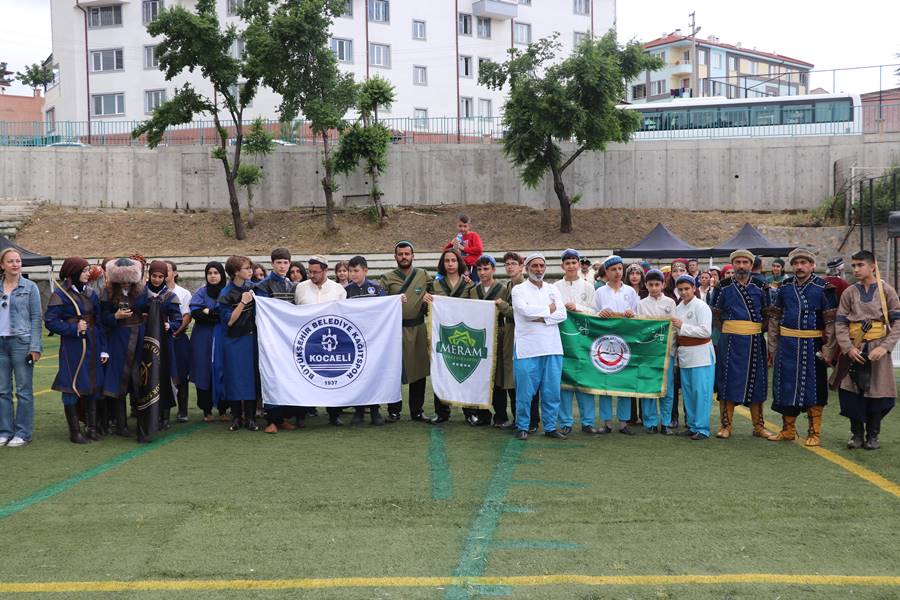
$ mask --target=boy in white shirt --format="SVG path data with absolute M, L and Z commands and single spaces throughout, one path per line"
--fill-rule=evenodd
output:
M 622 258 L 616 255 L 611 255 L 603 263 L 608 283 L 595 291 L 595 307 L 600 317 L 605 318 L 635 317 L 639 300 L 638 294 L 631 286 L 625 285 L 623 281 L 624 267 Z M 628 435 L 635 435 L 626 425 L 631 416 L 631 399 L 627 397 L 619 397 L 617 401 L 616 414 L 620 425 L 619 432 Z M 612 432 L 612 396 L 600 396 L 599 404 L 600 408 L 600 417 L 604 422 L 604 426 L 598 433 L 606 434 Z
M 671 421 L 674 393 L 674 378 L 675 360 L 673 347 L 672 355 L 669 359 L 668 367 L 666 371 L 666 396 L 658 398 L 641 398 L 641 403 L 644 427 L 647 433 L 652 434 L 660 432 L 666 435 L 674 435 L 668 426 Z M 638 303 L 637 315 L 643 317 L 670 318 L 676 306 L 675 301 L 663 294 L 665 275 L 657 269 L 652 269 L 646 273 L 645 282 L 649 295 Z M 660 407 L 657 411 L 657 401 Z
M 680 293 L 682 302 L 673 311 L 672 323 L 678 330 L 676 341 L 686 422 L 688 430 L 680 435 L 688 435 L 693 440 L 704 440 L 710 436 L 710 414 L 715 374 L 715 352 L 710 338 L 712 330 L 712 314 L 709 306 L 695 297 L 696 283 L 693 277 L 684 274 L 676 280 L 676 287 Z
M 566 249 L 563 253 L 561 258 L 564 275 L 563 279 L 555 283 L 563 299 L 567 311 L 595 314 L 593 309 L 594 289 L 593 284 L 580 277 L 580 255 L 576 250 Z M 574 420 L 572 408 L 573 404 L 573 396 L 577 399 L 582 432 L 589 434 L 599 433 L 595 426 L 595 404 L 594 395 L 580 391 L 562 390 L 559 411 L 559 418 L 560 432 L 565 435 L 571 433 Z

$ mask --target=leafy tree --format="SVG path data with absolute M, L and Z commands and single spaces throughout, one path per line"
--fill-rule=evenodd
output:
M 231 48 L 238 34 L 233 24 L 222 29 L 217 14 L 215 0 L 198 0 L 194 14 L 179 5 L 160 11 L 159 16 L 146 27 L 150 35 L 163 37 L 155 51 L 167 82 L 186 69 L 192 72 L 198 69 L 215 89 L 211 98 L 188 84 L 177 90 L 174 97 L 155 109 L 151 118 L 138 126 L 132 133 L 133 139 L 146 134 L 151 149 L 161 143 L 166 129 L 171 126 L 192 122 L 198 114 L 212 116 L 219 139 L 218 146 L 211 155 L 222 163 L 227 184 L 235 237 L 240 240 L 245 238 L 245 231 L 241 216 L 237 187 L 237 175 L 240 170 L 243 135 L 242 127 L 244 110 L 250 104 L 258 89 L 260 76 L 254 69 L 255 62 L 246 50 L 240 58 L 232 57 Z M 220 117 L 220 110 L 234 123 L 235 136 L 233 157 L 228 158 L 229 133 Z
M 378 122 L 378 107 L 392 104 L 396 98 L 394 88 L 386 79 L 376 76 L 360 84 L 357 106 L 360 117 L 342 135 L 336 157 L 336 171 L 340 173 L 351 173 L 361 161 L 365 161 L 365 171 L 370 179 L 370 199 L 381 223 L 386 220 L 387 214 L 381 201 L 383 194 L 378 187 L 378 178 L 387 167 L 387 153 L 392 135 L 386 126 Z
M 617 108 L 626 96 L 626 83 L 645 70 L 656 70 L 662 66 L 661 59 L 649 56 L 638 43 L 633 41 L 621 48 L 612 30 L 601 38 L 584 40 L 570 56 L 553 65 L 560 46 L 555 36 L 529 45 L 525 51 L 510 49 L 510 58 L 504 63 L 487 63 L 480 68 L 479 83 L 497 91 L 508 85 L 509 97 L 504 109 L 503 123 L 506 129 L 503 142 L 505 154 L 520 171 L 520 177 L 526 186 L 536 188 L 548 172 L 552 175 L 554 189 L 561 208 L 560 232 L 572 232 L 572 206 L 581 196 L 569 197 L 563 179 L 564 172 L 584 151 L 604 151 L 608 142 L 627 142 L 640 123 L 638 113 Z M 575 149 L 567 154 L 560 143 L 573 141 Z
M 243 150 L 248 156 L 261 158 L 271 153 L 274 148 L 273 137 L 266 129 L 262 119 L 258 117 L 253 122 L 247 135 L 243 141 Z M 248 201 L 247 224 L 249 228 L 255 227 L 255 217 L 253 207 L 253 186 L 257 185 L 265 176 L 261 165 L 243 161 L 238 170 L 237 179 L 238 184 L 246 189 Z
M 54 74 L 53 70 L 50 66 L 44 67 L 36 63 L 25 67 L 25 72 L 17 72 L 16 77 L 21 83 L 30 87 L 36 90 L 42 88 L 46 92 L 48 85 L 54 81 Z
M 12 75 L 12 72 L 7 70 L 8 62 L 0 62 L 0 87 L 9 87 L 13 83 L 13 79 L 7 75 Z
M 249 23 L 244 32 L 245 43 L 254 65 L 262 77 L 262 82 L 281 96 L 282 101 L 278 109 L 281 121 L 291 121 L 301 112 L 309 122 L 314 135 L 322 140 L 322 159 L 324 174 L 321 180 L 326 202 L 326 230 L 330 232 L 337 229 L 334 216 L 334 194 L 339 188 L 334 180 L 335 172 L 334 143 L 331 136 L 345 128 L 344 116 L 356 103 L 357 87 L 351 74 L 343 73 L 338 69 L 337 60 L 329 45 L 330 32 L 334 16 L 341 14 L 347 4 L 342 0 L 245 0 L 241 14 Z

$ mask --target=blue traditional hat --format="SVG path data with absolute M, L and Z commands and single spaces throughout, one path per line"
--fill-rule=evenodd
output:
M 409 248 L 414 252 L 414 247 L 412 243 L 406 240 L 401 240 L 396 243 L 394 248 L 395 252 L 399 248 L 404 248 L 408 247 Z
M 496 261 L 494 257 L 490 255 L 486 254 L 484 254 L 478 259 L 484 259 L 491 263 L 492 266 L 496 267 Z
M 611 255 L 605 259 L 603 265 L 604 269 L 608 269 L 612 266 L 624 263 L 621 257 L 617 255 Z
M 685 274 L 678 277 L 676 281 L 676 286 L 682 283 L 689 283 L 692 287 L 696 287 L 697 285 L 695 278 L 689 275 Z
M 569 259 L 575 258 L 580 260 L 581 257 L 578 251 L 570 248 L 563 251 L 561 258 L 562 261 Z
M 661 282 L 661 283 L 665 281 L 665 275 L 660 270 L 656 269 L 650 269 L 645 276 L 645 282 L 654 281 Z

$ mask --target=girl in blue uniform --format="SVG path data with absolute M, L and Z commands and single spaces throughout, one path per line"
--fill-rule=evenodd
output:
M 198 289 L 191 298 L 190 309 L 194 325 L 192 331 L 190 373 L 196 389 L 198 406 L 203 412 L 203 421 L 212 422 L 213 399 L 212 394 L 213 373 L 212 366 L 214 330 L 219 326 L 219 315 L 217 305 L 220 294 L 226 284 L 226 275 L 223 265 L 215 260 L 205 266 L 205 278 L 206 284 Z M 218 406 L 220 416 L 224 416 L 227 406 L 223 403 Z
M 256 401 L 260 391 L 257 355 L 258 351 L 255 324 L 255 305 L 252 290 L 252 264 L 249 258 L 241 256 L 232 256 L 226 261 L 225 270 L 231 280 L 220 293 L 217 305 L 220 323 L 224 326 L 216 335 L 214 344 L 221 342 L 221 353 L 217 349 L 214 361 L 214 377 L 223 384 L 223 398 L 230 404 L 232 415 L 231 431 L 237 431 L 243 426 L 252 431 L 258 431 L 255 419 Z
M 60 337 L 60 346 L 58 359 L 59 369 L 51 389 L 61 392 L 71 442 L 81 444 L 100 440 L 101 436 L 98 431 L 97 414 L 98 397 L 103 383 L 103 366 L 108 360 L 105 345 L 105 339 L 100 323 L 100 305 L 98 295 L 87 285 L 90 275 L 90 267 L 87 261 L 79 257 L 69 257 L 63 263 L 59 272 L 59 285 L 52 294 L 44 318 L 47 329 Z M 78 403 L 81 402 L 86 427 L 85 436 L 81 432 L 78 414 Z

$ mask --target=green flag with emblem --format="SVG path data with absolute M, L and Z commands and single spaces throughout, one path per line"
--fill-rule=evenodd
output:
M 666 371 L 668 367 L 674 332 L 668 319 L 642 318 L 602 318 L 581 313 L 569 312 L 568 319 L 559 326 L 564 352 L 562 379 L 562 388 L 612 396 L 639 397 L 661 397 L 666 395 Z

